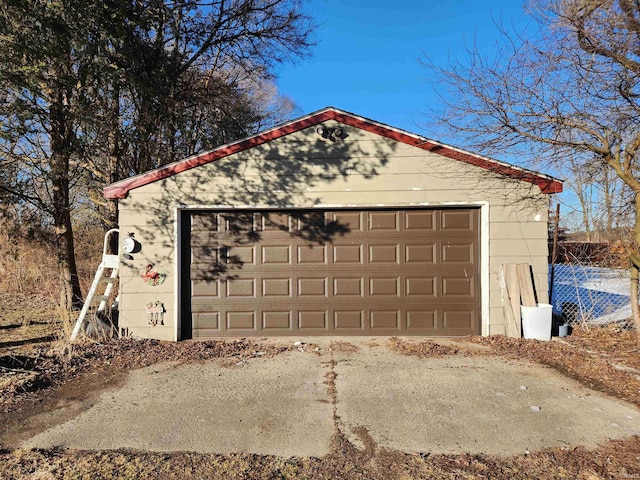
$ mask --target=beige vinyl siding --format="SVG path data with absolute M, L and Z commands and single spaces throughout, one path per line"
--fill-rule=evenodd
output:
M 348 136 L 342 143 L 321 140 L 312 127 L 225 158 L 132 190 L 126 199 L 120 201 L 120 232 L 133 232 L 142 245 L 142 251 L 121 268 L 121 326 L 129 329 L 130 334 L 170 340 L 174 336 L 175 296 L 176 207 L 310 208 L 317 207 L 437 207 L 449 205 L 476 205 L 488 208 L 489 300 L 489 318 L 481 319 L 491 334 L 504 332 L 504 323 L 499 280 L 500 264 L 505 263 L 528 263 L 532 265 L 539 299 L 547 301 L 547 215 L 548 197 L 532 184 L 502 177 L 486 170 L 341 124 Z M 158 300 L 167 308 L 164 327 L 147 325 L 146 303 Z M 164 284 L 156 287 L 146 285 L 140 277 L 148 263 L 153 263 L 156 271 L 167 274 Z M 337 126 L 337 122 L 324 122 L 327 127 Z

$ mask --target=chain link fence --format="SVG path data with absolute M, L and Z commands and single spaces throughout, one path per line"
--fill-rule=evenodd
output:
M 573 258 L 571 262 L 549 265 L 549 278 L 551 289 L 551 301 L 556 318 L 563 320 L 571 325 L 582 324 L 588 326 L 600 326 L 614 324 L 625 329 L 632 329 L 631 311 L 629 287 L 629 270 L 615 266 L 601 266 L 600 262 L 595 262 L 582 259 Z

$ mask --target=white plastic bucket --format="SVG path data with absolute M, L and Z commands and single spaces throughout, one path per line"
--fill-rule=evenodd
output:
M 521 306 L 522 326 L 524 339 L 534 339 L 547 341 L 551 340 L 552 313 L 552 304 L 539 304 L 535 307 L 531 307 Z

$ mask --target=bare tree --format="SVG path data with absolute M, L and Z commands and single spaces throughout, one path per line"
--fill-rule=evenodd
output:
M 438 116 L 443 125 L 472 147 L 491 155 L 502 154 L 535 160 L 538 166 L 553 166 L 561 173 L 572 167 L 565 160 L 570 156 L 584 166 L 594 164 L 615 174 L 634 195 L 635 241 L 626 247 L 630 262 L 632 313 L 640 341 L 640 308 L 638 304 L 640 225 L 640 174 L 637 163 L 640 143 L 640 3 L 634 0 L 535 0 L 528 8 L 537 29 L 513 35 L 501 28 L 503 40 L 495 57 L 489 58 L 470 48 L 469 57 L 441 68 L 427 61 L 436 82 L 445 87 L 441 95 L 446 106 Z
M 242 93 L 242 84 L 228 72 L 244 71 L 244 77 L 264 81 L 271 79 L 274 64 L 307 54 L 312 25 L 296 0 L 214 0 L 203 2 L 189 0 L 0 0 L 0 160 L 3 172 L 0 176 L 0 197 L 35 207 L 54 228 L 64 306 L 75 307 L 83 303 L 76 266 L 72 218 L 74 194 L 87 179 L 98 189 L 121 178 L 176 160 L 191 148 L 199 148 L 224 138 L 237 138 L 263 119 L 251 103 L 253 97 Z M 108 224 L 117 223 L 117 205 L 111 203 L 107 209 Z M 201 121 L 193 122 L 194 102 L 203 102 Z
M 279 120 L 281 108 L 288 109 L 291 102 L 279 97 L 273 83 L 273 65 L 305 56 L 311 46 L 310 35 L 313 25 L 296 0 L 253 0 L 192 2 L 109 0 L 119 8 L 109 10 L 105 28 L 108 39 L 103 49 L 107 64 L 117 67 L 111 74 L 111 86 L 108 91 L 100 88 L 93 92 L 103 120 L 94 124 L 95 140 L 101 146 L 87 165 L 92 182 L 101 188 L 110 183 L 252 134 L 260 127 Z M 102 214 L 107 224 L 117 224 L 117 205 L 112 202 L 103 206 Z
M 586 241 L 608 241 L 615 240 L 620 228 L 629 226 L 628 219 L 624 217 L 625 206 L 628 201 L 628 190 L 625 185 L 612 169 L 602 168 L 599 159 L 589 162 L 580 157 L 576 159 L 572 154 L 566 154 L 563 160 L 562 173 L 565 179 L 567 188 L 573 195 L 570 200 L 564 202 L 574 214 L 580 216 L 581 221 L 574 226 L 573 231 L 583 233 Z

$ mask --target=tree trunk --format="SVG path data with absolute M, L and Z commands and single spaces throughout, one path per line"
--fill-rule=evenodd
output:
M 107 199 L 106 212 L 107 217 L 106 220 L 107 229 L 118 228 L 119 215 L 118 206 L 118 199 Z M 110 184 L 118 180 L 117 175 L 119 161 L 119 157 L 116 147 L 109 156 Z M 111 235 L 109 240 L 108 251 L 109 254 L 117 254 L 118 252 L 119 236 Z
M 107 139 L 108 156 L 107 159 L 107 171 L 103 178 L 104 182 L 108 185 L 121 180 L 122 150 L 122 141 L 120 127 L 120 87 L 116 82 L 110 92 L 110 96 L 107 99 L 107 108 L 110 115 L 110 120 L 108 124 Z M 118 199 L 106 199 L 106 210 L 103 214 L 103 221 L 106 229 L 118 228 Z M 118 236 L 112 235 L 109 237 L 108 254 L 118 254 Z
M 638 347 L 640 347 L 640 334 L 637 333 L 640 332 L 640 307 L 638 303 L 640 269 L 636 264 L 632 264 L 630 271 L 630 277 L 631 281 L 630 288 L 631 305 L 632 315 L 633 320 L 636 331 L 636 338 Z
M 52 89 L 50 97 L 51 145 L 50 169 L 52 188 L 52 212 L 54 220 L 58 261 L 58 266 L 62 289 L 61 296 L 61 304 L 65 309 L 81 308 L 83 301 L 76 264 L 70 204 L 69 160 L 71 139 L 64 108 L 64 92 L 60 87 Z
M 578 179 L 576 186 L 576 193 L 580 203 L 582 210 L 583 221 L 586 238 L 586 241 L 589 242 L 592 240 L 591 225 L 591 214 L 590 201 L 587 197 L 587 195 L 584 191 L 584 187 L 582 183 L 582 179 Z
M 120 90 L 116 87 L 113 92 L 110 108 L 111 116 L 111 122 L 108 137 L 109 150 L 108 165 L 108 185 L 121 180 L 121 158 L 122 152 L 121 147 L 120 118 Z M 108 228 L 118 228 L 118 203 L 117 199 L 109 199 L 107 202 L 107 224 Z
M 630 254 L 631 265 L 630 270 L 630 298 L 632 314 L 632 317 L 636 331 L 637 344 L 640 348 L 640 306 L 638 301 L 640 273 L 640 258 L 637 252 L 637 249 L 640 244 L 640 192 L 636 191 L 635 194 L 635 229 L 634 233 L 635 237 L 635 245 L 631 248 L 635 249 Z
M 606 167 L 603 171 L 603 188 L 606 217 L 605 225 L 606 225 L 607 240 L 612 241 L 614 226 L 613 192 L 615 185 L 615 179 L 610 178 L 609 170 Z
M 83 302 L 83 298 L 79 281 L 75 256 L 75 251 L 71 221 L 70 210 L 68 204 L 68 196 L 64 192 L 64 181 L 58 181 L 54 180 L 53 196 L 56 240 L 58 259 L 58 267 L 62 286 L 61 299 L 61 305 L 66 309 L 78 309 L 82 307 Z

